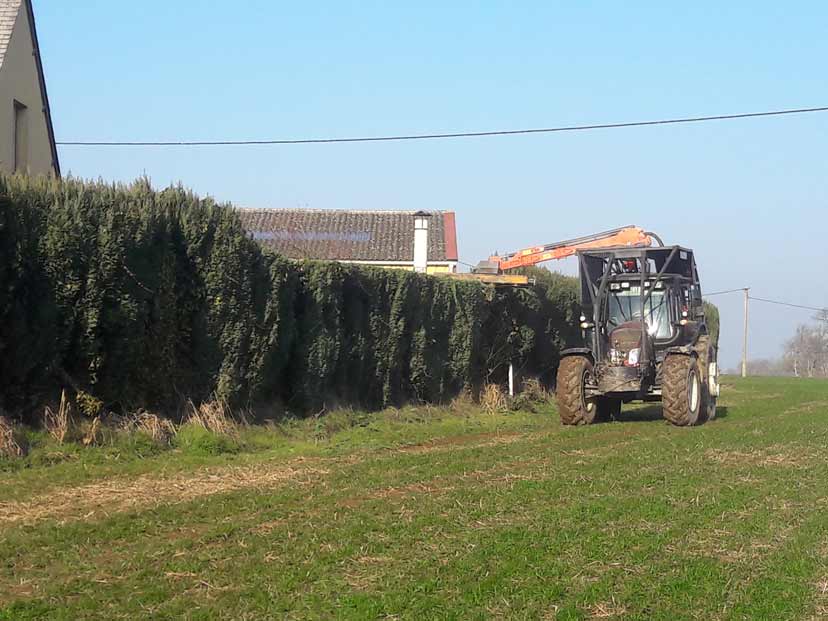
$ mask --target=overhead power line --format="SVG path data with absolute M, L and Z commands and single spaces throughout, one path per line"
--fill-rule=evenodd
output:
M 759 112 L 690 117 L 642 121 L 593 124 L 510 130 L 440 133 L 359 137 L 243 140 L 193 140 L 163 141 L 59 141 L 55 144 L 62 146 L 105 147 L 165 147 L 188 146 L 240 146 L 314 144 L 376 142 L 469 138 L 549 133 L 554 133 L 678 124 L 788 115 L 822 112 L 828 111 L 828 106 L 778 110 Z
M 774 300 L 748 295 L 749 299 L 766 303 L 789 307 L 801 309 L 818 312 L 825 312 L 828 308 L 828 307 L 821 308 L 809 306 Z M 737 288 L 705 294 L 704 297 L 708 297 L 732 293 L 739 292 L 744 292 L 750 288 L 740 287 L 742 288 Z
M 714 296 L 731 293 L 737 292 L 741 292 L 745 290 L 745 288 L 735 288 L 737 289 L 732 289 L 710 293 L 704 294 L 704 297 L 709 297 Z
M 795 304 L 750 296 L 750 299 L 762 302 L 795 308 L 808 310 L 818 312 L 822 312 L 828 310 L 828 307 L 819 308 L 815 307 L 808 306 Z
M 748 354 L 748 324 L 749 302 L 753 300 L 765 303 L 798 309 L 802 309 L 819 313 L 815 318 L 821 321 L 828 323 L 828 308 L 825 307 L 821 308 L 758 297 L 750 295 L 750 288 L 746 287 L 742 287 L 709 293 L 705 297 L 741 292 L 744 296 L 744 325 L 741 370 L 742 377 L 746 377 L 748 372 L 747 358 Z

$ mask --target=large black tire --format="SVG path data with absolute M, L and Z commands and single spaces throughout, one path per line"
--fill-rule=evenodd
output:
M 663 417 L 676 426 L 689 426 L 694 425 L 698 422 L 704 399 L 704 392 L 701 374 L 695 357 L 681 354 L 670 354 L 664 358 L 662 376 Z
M 593 364 L 587 357 L 574 355 L 563 358 L 558 369 L 556 395 L 561 422 L 565 425 L 578 425 L 591 424 L 599 419 L 599 400 L 596 396 L 588 399 L 585 396 L 585 385 L 593 376 Z
M 704 423 L 709 421 L 715 419 L 716 415 L 717 401 L 717 397 L 710 394 L 709 387 L 705 382 L 703 393 L 704 399 L 703 408 L 699 418 L 699 423 Z

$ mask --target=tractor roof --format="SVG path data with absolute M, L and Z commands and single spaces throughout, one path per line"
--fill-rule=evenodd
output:
M 669 246 L 642 248 L 636 248 L 620 246 L 598 249 L 579 250 L 577 255 L 593 256 L 608 259 L 640 258 L 645 257 L 665 261 L 675 249 L 677 254 L 681 260 L 689 260 L 693 254 L 693 250 L 677 245 L 673 246 Z
M 676 245 L 651 248 L 640 248 L 620 247 L 578 251 L 582 287 L 597 287 L 600 282 L 608 280 L 650 279 L 655 278 L 677 277 L 688 280 L 694 284 L 698 283 L 698 274 L 692 249 Z M 627 260 L 636 260 L 636 264 L 631 270 L 624 265 Z

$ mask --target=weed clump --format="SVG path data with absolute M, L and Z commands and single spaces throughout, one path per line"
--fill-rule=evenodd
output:
M 499 384 L 489 383 L 484 386 L 480 395 L 480 406 L 489 414 L 501 413 L 508 410 L 508 396 Z
M 179 427 L 173 444 L 185 453 L 197 456 L 213 456 L 222 454 L 239 452 L 241 448 L 238 438 L 217 433 L 194 422 L 189 422 Z
M 240 428 L 247 423 L 242 419 L 238 420 L 224 400 L 217 399 L 196 405 L 190 402 L 190 410 L 184 423 L 178 428 L 175 440 L 175 445 L 186 452 L 191 454 L 203 456 L 237 452 L 241 449 Z
M 543 385 L 540 381 L 534 378 L 528 378 L 522 382 L 521 391 L 512 399 L 511 406 L 512 410 L 522 410 L 530 412 L 536 412 L 539 406 L 549 403 L 552 399 L 552 395 Z
M 44 413 L 44 427 L 47 432 L 57 444 L 63 445 L 66 440 L 70 432 L 71 422 L 71 406 L 67 398 L 65 389 L 61 394 L 61 399 L 56 411 L 52 410 L 50 406 L 46 406 Z
M 190 410 L 185 423 L 202 428 L 217 435 L 236 436 L 238 435 L 240 423 L 236 419 L 226 402 L 220 399 L 214 399 L 214 400 L 202 403 L 197 406 L 190 401 Z
M 10 420 L 0 414 L 0 458 L 10 459 L 14 459 L 22 457 L 26 455 L 25 443 Z
M 144 411 L 139 411 L 138 413 L 126 419 L 122 425 L 122 429 L 128 433 L 142 434 L 157 444 L 167 446 L 171 445 L 177 433 L 176 427 L 169 419 L 163 418 L 155 414 Z

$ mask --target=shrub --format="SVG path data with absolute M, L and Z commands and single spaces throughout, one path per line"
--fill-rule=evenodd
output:
M 704 301 L 703 306 L 708 329 L 711 336 L 711 340 L 714 346 L 718 347 L 720 327 L 720 317 L 718 308 L 710 302 Z
M 552 395 L 538 379 L 534 378 L 528 378 L 523 381 L 519 391 L 512 401 L 511 406 L 513 410 L 523 410 L 531 412 L 537 411 L 538 406 L 549 403 L 552 399 Z
M 191 399 L 195 423 L 216 432 L 215 425 L 236 424 L 226 416 L 209 422 L 216 404 L 239 411 L 277 401 L 293 412 L 306 414 L 337 406 L 375 409 L 412 402 L 447 402 L 465 391 L 477 395 L 485 383 L 505 383 L 509 361 L 525 375 L 551 383 L 561 348 L 577 336 L 577 288 L 574 280 L 540 269 L 531 271 L 537 285 L 513 290 L 406 272 L 315 261 L 292 262 L 263 251 L 243 229 L 235 210 L 177 187 L 155 192 L 145 179 L 126 185 L 0 175 L 0 407 L 37 419 L 33 404 L 54 402 L 59 386 L 72 386 L 76 408 L 94 422 L 103 412 L 177 411 Z

